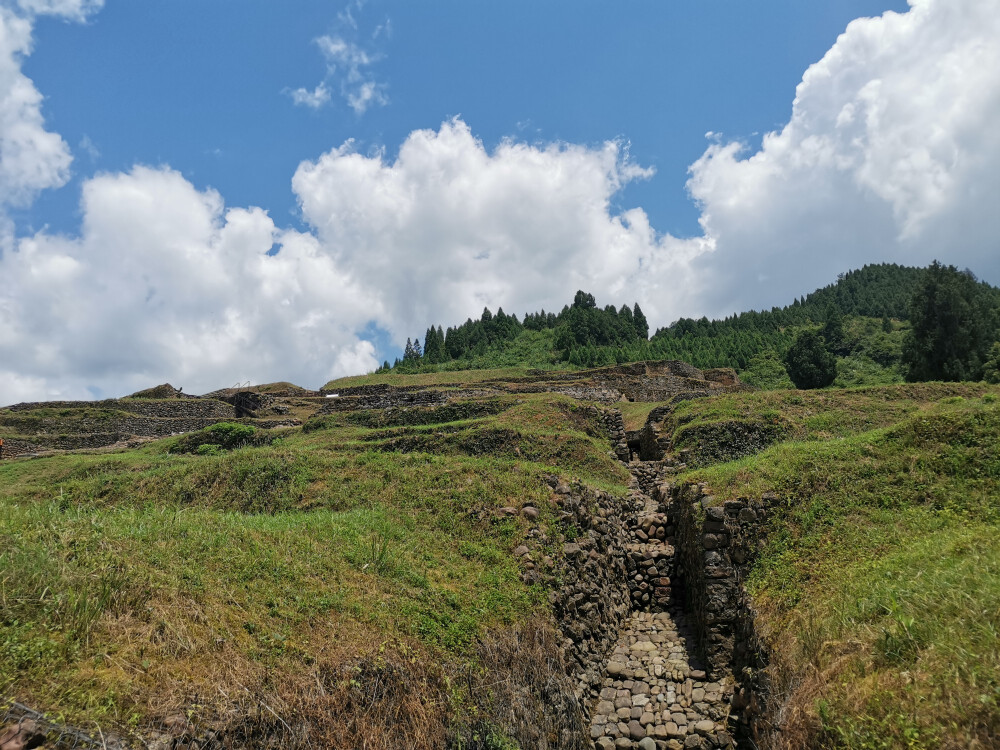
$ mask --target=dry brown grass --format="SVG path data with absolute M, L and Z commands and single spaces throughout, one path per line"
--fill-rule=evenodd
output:
M 294 669 L 287 659 L 274 664 L 248 658 L 242 646 L 218 640 L 212 635 L 220 624 L 193 602 L 175 602 L 167 625 L 162 612 L 150 612 L 148 617 L 125 616 L 104 622 L 115 638 L 116 648 L 95 661 L 90 677 L 129 693 L 134 711 L 146 719 L 133 733 L 147 739 L 165 735 L 214 747 L 329 748 L 333 750 L 434 750 L 445 747 L 479 750 L 539 746 L 541 740 L 551 747 L 584 748 L 586 733 L 559 648 L 559 637 L 548 619 L 540 618 L 486 632 L 466 658 L 449 657 L 413 639 L 397 636 L 387 640 L 350 622 L 314 623 L 308 634 L 315 656 L 301 659 Z M 103 730 L 125 724 L 121 717 L 103 722 Z M 77 724 L 86 730 L 102 729 L 98 723 L 79 720 Z M 187 627 L 179 627 L 181 610 L 191 618 Z

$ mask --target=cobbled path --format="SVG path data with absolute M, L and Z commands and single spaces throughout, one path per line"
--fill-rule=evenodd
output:
M 591 736 L 599 750 L 638 748 L 642 750 L 679 750 L 683 748 L 727 748 L 732 746 L 731 738 L 725 730 L 732 690 L 732 679 L 707 683 L 704 671 L 692 668 L 687 645 L 693 637 L 686 633 L 681 614 L 634 612 L 608 663 L 597 703 L 592 713 Z

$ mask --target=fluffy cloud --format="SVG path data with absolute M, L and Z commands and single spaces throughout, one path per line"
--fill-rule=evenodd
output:
M 218 193 L 198 191 L 177 172 L 138 166 L 129 173 L 99 176 L 84 185 L 82 236 L 70 238 L 41 234 L 23 240 L 0 260 L 0 362 L 17 362 L 22 391 L 45 381 L 79 392 L 85 383 L 116 394 L 168 379 L 194 393 L 248 379 L 257 382 L 293 377 L 315 386 L 330 377 L 375 368 L 373 346 L 354 335 L 380 307 L 337 269 L 312 235 L 278 229 L 262 209 L 225 208 Z
M 386 315 L 384 323 L 400 341 L 434 323 L 458 322 L 488 306 L 518 313 L 562 306 L 581 287 L 607 301 L 640 299 L 653 315 L 663 316 L 679 308 L 690 288 L 684 273 L 686 261 L 706 247 L 706 240 L 683 241 L 656 235 L 641 208 L 614 213 L 611 200 L 629 181 L 651 177 L 651 172 L 628 161 L 621 144 L 612 141 L 595 148 L 568 144 L 530 145 L 507 140 L 490 153 L 461 120 L 454 119 L 436 131 L 424 130 L 411 133 L 392 162 L 381 154 L 361 155 L 346 144 L 299 168 L 292 181 L 305 217 L 325 249 L 347 273 L 369 285 L 372 295 L 382 299 Z
M 826 55 L 807 70 L 797 90 L 790 121 L 780 132 L 766 134 L 758 151 L 748 156 L 742 143 L 717 142 L 692 166 L 689 190 L 702 207 L 702 226 L 717 248 L 697 263 L 699 276 L 712 276 L 715 294 L 703 300 L 704 311 L 718 313 L 788 302 L 793 296 L 829 282 L 838 272 L 881 260 L 923 265 L 935 257 L 974 268 L 995 283 L 1000 281 L 996 239 L 1000 234 L 1000 128 L 1000 2 L 996 0 L 912 0 L 909 12 L 854 20 Z
M 11 243 L 0 259 L 0 402 L 51 395 L 86 396 L 90 385 L 115 395 L 167 379 L 193 392 L 245 380 L 291 379 L 306 385 L 375 367 L 377 351 L 366 332 L 376 323 L 400 344 L 433 323 L 457 323 L 487 306 L 512 312 L 561 307 L 579 287 L 595 293 L 601 303 L 639 300 L 654 327 L 682 315 L 718 314 L 787 302 L 852 267 L 881 260 L 923 264 L 934 258 L 972 267 L 993 282 L 1000 281 L 996 240 L 1000 233 L 1000 128 L 1000 0 L 915 0 L 910 12 L 854 21 L 827 54 L 803 75 L 787 126 L 766 136 L 756 153 L 741 143 L 716 140 L 692 167 L 688 188 L 702 209 L 703 237 L 682 240 L 655 232 L 642 208 L 615 208 L 622 187 L 653 172 L 633 163 L 618 141 L 592 146 L 506 141 L 489 150 L 459 118 L 409 135 L 395 156 L 358 152 L 349 142 L 299 166 L 291 182 L 309 232 L 282 229 L 260 208 L 227 208 L 220 194 L 197 189 L 171 169 L 136 167 L 130 173 L 98 176 L 84 184 L 79 237 L 36 235 Z M 30 52 L 30 20 L 11 11 L 0 13 L 0 203 L 22 202 L 65 181 L 70 157 L 63 140 L 43 129 L 38 93 L 20 71 L 20 58 Z M 330 37 L 328 57 L 336 65 L 365 71 L 372 59 Z M 89 4 L 38 0 L 21 7 L 83 9 Z
M 507 141 L 489 153 L 461 120 L 452 120 L 437 130 L 411 133 L 394 161 L 356 154 L 348 144 L 300 167 L 292 182 L 313 233 L 279 229 L 261 208 L 226 208 L 218 193 L 198 190 L 174 170 L 137 167 L 127 174 L 103 174 L 84 183 L 80 237 L 40 234 L 23 239 L 0 259 L 0 362 L 18 362 L 15 393 L 79 395 L 94 385 L 101 393 L 120 394 L 166 380 L 195 393 L 249 379 L 258 382 L 287 378 L 313 387 L 334 376 L 372 370 L 378 363 L 374 346 L 361 332 L 376 324 L 392 332 L 398 344 L 432 324 L 457 322 L 487 306 L 515 312 L 562 306 L 580 286 L 594 292 L 603 301 L 641 299 L 651 316 L 666 314 L 664 287 L 676 288 L 670 304 L 680 304 L 689 285 L 683 268 L 705 243 L 657 236 L 641 209 L 613 213 L 611 200 L 628 181 L 650 177 L 650 172 L 629 162 L 618 142 L 594 148 L 562 144 L 541 147 Z
M 42 96 L 21 70 L 22 59 L 32 51 L 32 24 L 30 19 L 0 6 L 0 206 L 29 204 L 40 190 L 60 186 L 67 181 L 72 158 L 66 144 L 59 135 L 45 130 L 41 109 Z
M 21 63 L 32 51 L 34 17 L 38 15 L 55 15 L 71 20 L 81 21 L 103 4 L 103 0 L 19 0 L 15 3 L 0 4 L 0 253 L 13 243 L 14 229 L 7 215 L 7 208 L 29 205 L 41 190 L 63 186 L 69 178 L 69 170 L 72 159 L 68 146 L 58 134 L 46 130 L 41 110 L 42 95 L 22 72 Z

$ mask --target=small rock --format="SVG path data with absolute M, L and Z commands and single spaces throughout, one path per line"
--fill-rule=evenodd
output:
M 26 719 L 16 724 L 12 725 L 0 733 L 0 750 L 25 750 L 38 747 L 45 741 L 45 733 L 33 719 Z
M 707 720 L 703 720 L 696 723 L 694 727 L 695 731 L 702 735 L 706 735 L 714 731 L 715 727 L 714 722 Z
M 640 750 L 657 750 L 656 744 L 654 740 L 648 737 L 646 737 L 639 741 L 638 746 Z
M 630 737 L 634 740 L 638 740 L 642 739 L 646 736 L 646 732 L 643 726 L 637 720 L 633 720 L 628 723 L 628 732 Z
M 609 715 L 615 712 L 615 705 L 607 700 L 601 700 L 598 704 L 595 710 L 597 714 L 605 715 Z

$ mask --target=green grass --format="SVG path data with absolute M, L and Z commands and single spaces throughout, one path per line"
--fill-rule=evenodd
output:
M 665 405 L 666 402 L 653 403 L 649 402 L 624 402 L 616 405 L 616 406 L 622 413 L 625 429 L 630 431 L 641 429 L 645 424 L 650 412 L 655 408 L 659 406 Z
M 782 498 L 770 522 L 770 534 L 747 583 L 772 641 L 776 672 L 788 687 L 789 712 L 814 744 L 841 747 L 939 747 L 997 736 L 1000 725 L 1000 489 L 1000 407 L 992 390 L 979 399 L 983 386 L 946 386 L 885 390 L 884 414 L 872 406 L 879 390 L 835 392 L 842 421 L 821 414 L 799 420 L 805 439 L 782 442 L 753 457 L 690 472 L 683 479 L 707 482 L 718 498 L 759 496 L 773 490 Z M 804 413 L 805 401 L 785 413 Z M 809 421 L 823 415 L 820 427 Z M 882 421 L 891 424 L 863 430 Z
M 667 429 L 676 430 L 693 425 L 702 425 L 744 420 L 781 422 L 787 424 L 790 438 L 801 440 L 825 440 L 836 437 L 843 437 L 895 424 L 904 417 L 932 407 L 945 398 L 979 398 L 986 394 L 1000 394 L 1000 388 L 980 383 L 920 383 L 806 391 L 768 391 L 728 394 L 705 399 L 695 399 L 680 403 L 672 414 Z
M 360 653 L 394 654 L 415 673 L 453 692 L 419 697 L 452 706 L 483 639 L 546 615 L 547 591 L 523 583 L 511 554 L 530 528 L 524 518 L 497 516 L 498 507 L 535 505 L 550 545 L 559 542 L 560 527 L 542 476 L 553 473 L 622 495 L 629 475 L 608 453 L 609 446 L 594 412 L 573 399 L 546 392 L 426 407 L 334 413 L 311 419 L 304 428 L 267 434 L 270 445 L 253 444 L 258 433 L 245 425 L 221 426 L 115 453 L 77 453 L 0 463 L 0 693 L 72 717 L 140 725 L 152 718 L 153 707 L 183 705 L 195 696 L 275 695 L 293 706 L 328 674 Z M 776 684 L 788 686 L 790 737 L 806 737 L 805 746 L 941 748 L 977 737 L 986 745 L 1000 730 L 1000 387 L 977 384 L 897 384 L 877 387 L 730 394 L 680 403 L 669 426 L 678 444 L 725 440 L 747 425 L 776 425 L 775 443 L 749 457 L 688 472 L 681 478 L 707 482 L 719 500 L 776 491 L 783 498 L 771 521 L 770 534 L 748 581 L 773 650 Z M 451 388 L 497 380 L 538 377 L 524 368 L 378 376 L 333 381 L 328 387 L 381 383 Z M 627 430 L 640 427 L 656 404 L 622 403 Z M 41 414 L 57 423 L 79 414 Z M 470 697 L 455 703 L 474 716 Z M 300 406 L 305 417 L 317 406 L 303 399 Z
M 333 653 L 378 639 L 409 638 L 433 655 L 432 661 L 468 659 L 483 633 L 525 622 L 548 605 L 546 592 L 523 583 L 511 552 L 529 528 L 523 519 L 496 517 L 496 508 L 531 503 L 541 510 L 540 523 L 553 534 L 556 525 L 543 475 L 583 476 L 595 485 L 624 492 L 627 473 L 609 457 L 594 416 L 567 397 L 533 394 L 490 406 L 477 419 L 386 428 L 359 426 L 356 414 L 330 414 L 322 429 L 286 431 L 270 445 L 238 447 L 251 434 L 241 426 L 222 426 L 112 454 L 80 453 L 0 463 L 0 693 L 71 717 L 143 723 L 149 706 L 165 705 L 182 695 L 265 690 L 275 674 L 290 681 Z M 496 435 L 512 436 L 504 450 L 470 450 L 469 445 Z M 390 444 L 398 437 L 425 441 L 409 450 L 394 450 Z M 221 450 L 183 452 L 206 439 Z M 436 418 L 462 416 L 438 409 Z

